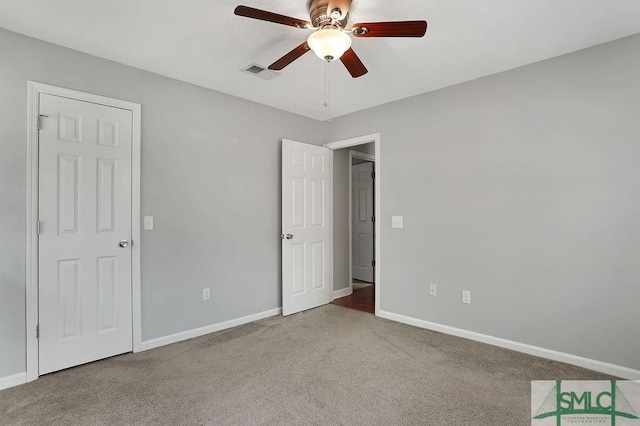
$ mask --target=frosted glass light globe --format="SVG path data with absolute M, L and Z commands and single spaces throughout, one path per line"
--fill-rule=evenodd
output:
M 309 48 L 313 50 L 316 55 L 321 59 L 328 61 L 333 61 L 338 59 L 351 47 L 352 41 L 350 37 L 347 34 L 340 30 L 332 28 L 324 28 L 316 31 L 310 35 L 307 41 Z

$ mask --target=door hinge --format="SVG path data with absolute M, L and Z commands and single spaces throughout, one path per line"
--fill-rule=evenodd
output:
M 40 235 L 41 227 L 41 222 L 38 220 L 36 223 L 36 234 L 39 235 Z
M 371 263 L 374 268 L 375 266 L 375 260 L 372 260 Z
M 375 223 L 375 218 L 373 215 L 371 219 L 372 221 L 373 222 Z
M 375 178 L 375 171 L 373 172 L 371 172 L 371 176 L 374 180 Z
M 40 335 L 39 323 L 36 327 L 36 339 L 39 339 Z
M 36 126 L 38 130 L 41 130 L 42 128 L 42 119 L 44 118 L 48 118 L 49 116 L 43 114 L 39 114 L 37 115 L 36 116 L 37 120 L 36 121 Z

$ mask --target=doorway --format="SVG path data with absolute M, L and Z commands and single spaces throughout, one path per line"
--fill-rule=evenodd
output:
M 139 278 L 140 248 L 139 202 L 140 144 L 140 105 L 42 84 L 28 82 L 30 129 L 28 144 L 28 190 L 27 223 L 34 225 L 28 227 L 27 278 L 27 381 L 34 380 L 40 375 L 138 349 L 140 341 Z
M 333 149 L 336 156 L 334 163 L 336 168 L 335 190 L 336 198 L 336 215 L 334 219 L 335 233 L 334 243 L 336 250 L 335 262 L 336 266 L 335 276 L 336 280 L 333 304 L 376 314 L 379 310 L 380 303 L 379 290 L 380 275 L 379 266 L 380 259 L 379 223 L 376 219 L 380 212 L 379 193 L 379 162 L 378 154 L 380 142 L 378 134 L 343 141 L 328 144 L 324 146 Z M 345 172 L 339 173 L 339 162 L 344 162 Z M 339 207 L 343 197 L 345 209 Z M 338 190 L 338 185 L 344 187 L 344 191 Z M 344 210 L 348 207 L 348 216 Z M 340 175 L 345 176 L 340 182 Z M 346 246 L 342 251 L 340 245 Z
M 369 313 L 375 313 L 375 281 L 374 277 L 375 265 L 375 255 L 374 251 L 375 235 L 374 225 L 375 221 L 375 215 L 374 211 L 375 201 L 374 195 L 375 179 L 374 164 L 375 166 L 374 143 L 352 147 L 349 151 L 348 159 L 349 179 L 348 183 L 349 197 L 349 259 L 351 295 L 333 300 L 336 305 Z

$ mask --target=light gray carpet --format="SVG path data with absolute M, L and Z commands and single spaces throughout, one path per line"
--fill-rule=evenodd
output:
M 116 424 L 154 425 L 169 424 L 192 425 L 297 425 L 311 424 L 352 425 L 530 425 L 530 381 L 534 379 L 608 379 L 603 374 L 377 318 L 372 315 L 331 305 L 287 317 L 276 317 L 141 353 L 124 355 L 44 376 L 34 382 L 0 392 L 0 424 L 58 425 L 81 424 L 85 425 Z

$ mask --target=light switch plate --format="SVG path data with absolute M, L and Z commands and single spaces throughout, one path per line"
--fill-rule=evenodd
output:
M 153 216 L 144 216 L 144 230 L 153 230 L 154 228 L 154 220 Z
M 392 216 L 392 228 L 403 228 L 403 216 Z

